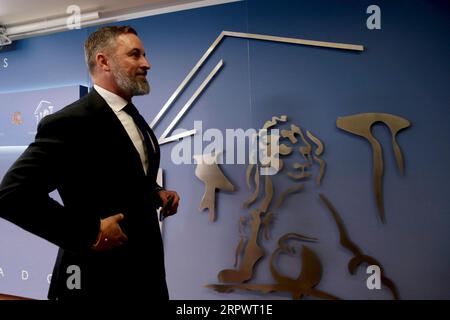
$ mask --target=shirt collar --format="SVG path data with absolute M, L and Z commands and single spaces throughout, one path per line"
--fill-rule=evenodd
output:
M 99 86 L 95 84 L 94 83 L 94 88 L 113 110 L 113 111 L 117 113 L 121 111 L 128 103 L 125 99 L 114 93 Z

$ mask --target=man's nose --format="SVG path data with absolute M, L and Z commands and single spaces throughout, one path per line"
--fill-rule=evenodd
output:
M 151 65 L 147 58 L 145 57 L 143 57 L 142 64 L 141 63 L 141 68 L 148 70 L 151 69 Z

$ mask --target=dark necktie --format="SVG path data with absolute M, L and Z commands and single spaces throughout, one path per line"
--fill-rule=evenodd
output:
M 156 151 L 154 145 L 150 139 L 150 136 L 152 133 L 150 128 L 145 120 L 134 105 L 132 103 L 128 103 L 123 109 L 127 114 L 131 116 L 143 136 L 147 154 L 148 163 L 147 174 L 149 174 L 151 169 L 151 161 L 155 156 Z

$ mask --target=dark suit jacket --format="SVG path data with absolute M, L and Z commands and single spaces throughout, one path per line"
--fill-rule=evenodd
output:
M 149 163 L 148 178 L 144 173 L 139 155 L 120 121 L 105 101 L 96 91 L 92 90 L 89 94 L 74 103 L 51 115 L 47 116 L 40 122 L 35 140 L 25 151 L 7 172 L 0 186 L 0 216 L 61 247 L 50 284 L 49 299 L 82 298 L 105 298 L 114 297 L 118 299 L 130 298 L 143 291 L 163 299 L 168 298 L 165 274 L 163 246 L 155 208 L 158 204 L 156 198 L 156 176 L 159 165 L 159 149 Z M 100 219 L 122 212 L 126 218 L 119 224 L 130 240 L 122 247 L 106 252 L 94 252 L 90 248 L 99 233 Z M 69 289 L 66 284 L 72 273 L 66 269 L 71 265 L 79 266 L 81 271 L 81 289 Z M 57 189 L 63 201 L 63 206 L 49 197 L 48 193 Z

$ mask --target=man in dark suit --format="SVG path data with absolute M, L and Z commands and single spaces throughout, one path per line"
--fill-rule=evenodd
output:
M 39 124 L 35 140 L 12 166 L 6 174 L 0 186 L 0 216 L 60 247 L 51 282 L 49 294 L 50 299 L 88 298 L 101 299 L 111 298 L 124 299 L 145 294 L 162 299 L 168 299 L 164 262 L 163 246 L 156 212 L 156 208 L 163 206 L 166 217 L 176 213 L 179 201 L 178 193 L 164 190 L 156 182 L 160 156 L 157 139 L 132 103 L 132 97 L 149 93 L 150 88 L 146 78 L 150 65 L 146 57 L 144 48 L 134 29 L 130 27 L 104 27 L 91 34 L 85 44 L 86 59 L 95 88 L 86 96 L 57 112 L 44 118 Z M 57 188 L 64 205 L 49 198 L 49 193 Z M 79 284 L 73 276 L 77 270 L 79 274 Z

